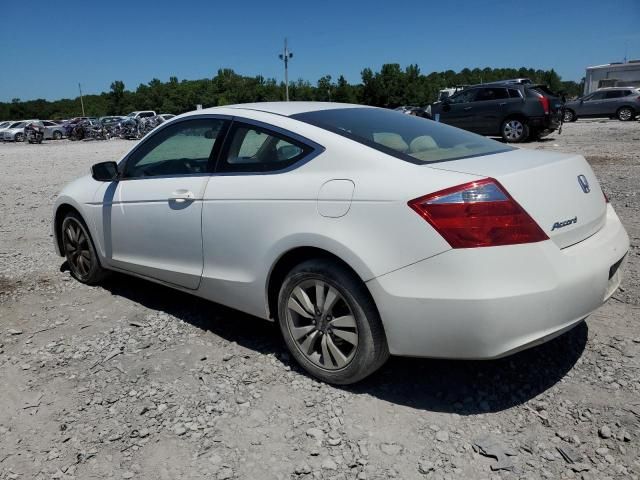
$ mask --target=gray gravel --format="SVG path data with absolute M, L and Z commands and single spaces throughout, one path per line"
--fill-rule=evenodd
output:
M 93 162 L 117 158 L 134 145 L 129 141 L 87 142 L 49 141 L 42 145 L 0 144 L 0 397 L 0 479 L 310 479 L 439 479 L 640 478 L 640 307 L 639 246 L 640 123 L 580 121 L 566 126 L 563 134 L 522 146 L 583 153 L 589 159 L 629 232 L 632 244 L 621 291 L 582 325 L 550 343 L 499 361 L 472 362 L 393 358 L 380 372 L 352 388 L 327 387 L 305 375 L 290 359 L 273 325 L 208 302 L 140 280 L 116 274 L 99 287 L 82 286 L 61 269 L 62 259 L 55 256 L 50 235 L 50 208 L 56 193 L 66 182 L 84 173 Z

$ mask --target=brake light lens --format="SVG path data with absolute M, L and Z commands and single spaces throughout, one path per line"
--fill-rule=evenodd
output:
M 495 179 L 488 178 L 483 180 L 468 183 L 443 190 L 409 201 L 408 205 L 421 216 L 454 248 L 471 248 L 510 245 L 537 242 L 547 240 L 548 236 L 528 214 Z
M 539 102 L 541 103 L 544 113 L 545 114 L 549 114 L 550 112 L 550 103 L 549 99 L 545 96 L 541 94 L 537 93 Z

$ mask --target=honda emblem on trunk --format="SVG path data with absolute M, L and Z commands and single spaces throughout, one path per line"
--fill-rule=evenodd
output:
M 577 178 L 580 185 L 584 193 L 586 194 L 590 192 L 590 188 L 589 183 L 586 177 L 582 174 L 577 176 Z

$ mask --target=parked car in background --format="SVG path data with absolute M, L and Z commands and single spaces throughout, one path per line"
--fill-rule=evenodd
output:
M 416 106 L 400 106 L 393 109 L 396 111 L 409 115 L 420 116 L 424 116 L 424 109 L 420 107 Z
M 579 118 L 595 118 L 599 117 L 608 118 L 617 118 L 622 121 L 629 121 L 634 119 L 640 112 L 640 88 L 624 87 L 613 87 L 601 89 L 572 101 L 568 101 L 565 106 L 564 121 L 569 122 L 575 121 Z
M 440 102 L 429 105 L 426 110 L 428 116 L 434 119 L 438 113 L 441 122 L 479 134 L 491 136 L 501 136 L 505 141 L 515 143 L 524 141 L 530 138 L 542 137 L 554 131 L 561 125 L 563 101 L 543 85 L 537 85 L 508 81 L 504 83 L 483 84 L 469 87 Z
M 149 117 L 152 117 L 157 115 L 155 111 L 135 111 L 128 114 L 127 113 L 127 117 L 138 119 Z
M 42 123 L 44 127 L 44 139 L 50 139 L 59 140 L 63 138 L 64 132 L 62 125 L 50 120 L 43 120 Z
M 2 132 L 3 135 L 2 138 L 3 141 L 12 141 L 19 142 L 24 141 L 24 128 L 27 124 L 37 120 L 31 119 L 27 120 L 15 122 Z
M 3 140 L 3 132 L 7 129 L 14 123 L 16 123 L 13 121 L 5 121 L 0 123 L 0 140 Z
M 114 126 L 124 119 L 126 117 L 120 116 L 105 116 L 99 118 L 99 121 L 103 126 L 108 127 Z

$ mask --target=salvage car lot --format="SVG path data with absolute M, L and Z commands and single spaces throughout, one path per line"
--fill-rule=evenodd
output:
M 128 141 L 88 142 L 46 142 L 42 145 L 0 144 L 2 222 L 0 226 L 0 376 L 5 387 L 0 392 L 0 478 L 66 478 L 369 478 L 561 478 L 631 478 L 640 474 L 640 327 L 639 209 L 640 159 L 637 152 L 640 130 L 638 123 L 579 121 L 541 141 L 521 145 L 525 147 L 583 153 L 590 162 L 629 233 L 632 244 L 621 290 L 586 323 L 548 344 L 499 361 L 474 362 L 392 359 L 380 372 L 356 386 L 344 389 L 324 385 L 303 374 L 291 361 L 274 325 L 144 281 L 116 275 L 99 287 L 88 287 L 73 281 L 54 252 L 50 234 L 51 203 L 62 185 L 87 171 L 93 163 L 118 158 L 134 144 Z M 481 454 L 501 449 L 514 456 L 500 456 L 501 462 Z M 505 467 L 499 475 L 490 468 Z

